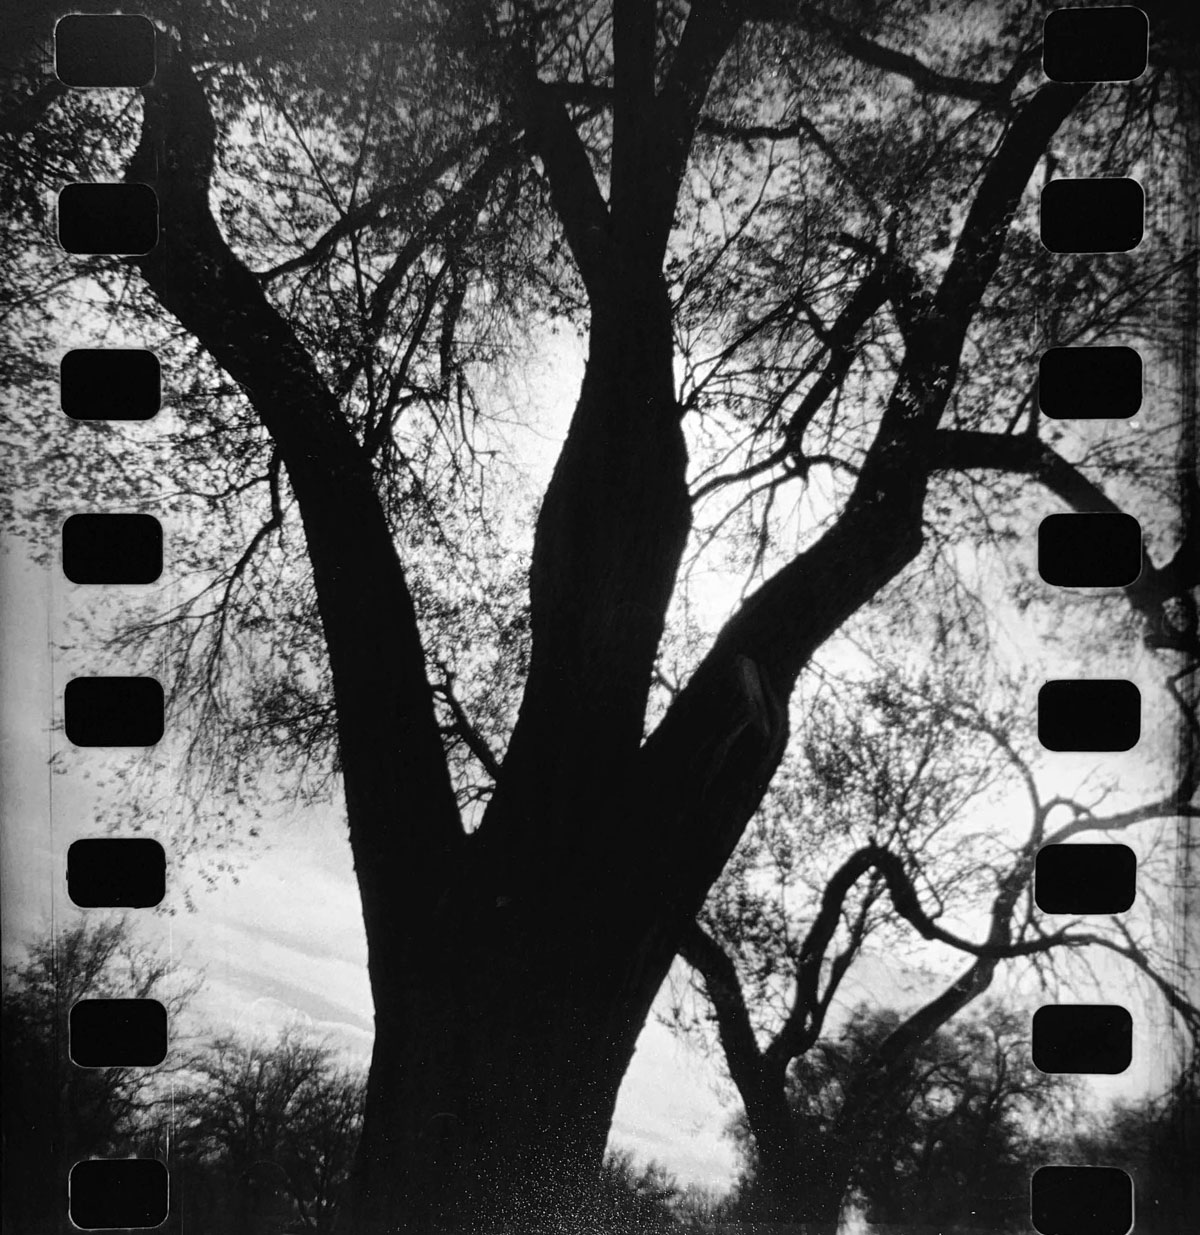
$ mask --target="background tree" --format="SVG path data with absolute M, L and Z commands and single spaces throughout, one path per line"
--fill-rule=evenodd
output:
M 175 961 L 161 956 L 136 939 L 126 918 L 82 920 L 28 944 L 26 959 L 5 967 L 3 1003 L 4 1129 L 4 1224 L 17 1235 L 66 1230 L 67 1171 L 75 1161 L 92 1156 L 127 1156 L 134 1153 L 166 1154 L 166 1142 L 145 1136 L 161 1106 L 170 1104 L 169 1077 L 181 1061 L 178 1046 L 160 1069 L 128 1067 L 82 1068 L 72 1063 L 69 1054 L 70 1007 L 83 998 L 154 998 L 165 1005 L 174 1034 L 179 1035 L 181 1018 L 198 989 Z
M 1038 1072 L 1028 1054 L 1028 1018 L 992 1002 L 930 1035 L 904 1062 L 879 1104 L 855 1161 L 850 1183 L 854 1200 L 868 1221 L 900 1225 L 917 1223 L 998 1231 L 1028 1229 L 1028 1180 L 1034 1165 L 1042 1161 L 1049 1135 L 1039 1135 L 1038 1120 L 1048 1111 L 1067 1105 L 1072 1080 Z M 906 1018 L 899 1011 L 858 1006 L 833 1038 L 793 1061 L 788 1076 L 788 1101 L 800 1154 L 820 1155 L 824 1141 L 835 1133 L 845 1099 L 857 1086 L 857 1077 L 870 1058 Z M 735 1130 L 747 1163 L 739 1187 L 738 1210 L 750 1219 L 764 1213 L 757 1186 L 758 1163 L 754 1139 L 741 1119 Z
M 1070 1159 L 1097 1165 L 1120 1165 L 1134 1177 L 1138 1225 L 1151 1235 L 1161 1235 L 1189 1228 L 1200 1214 L 1200 1186 L 1194 1166 L 1200 1133 L 1200 1091 L 1193 1059 L 1165 1093 L 1137 1102 L 1117 1103 L 1097 1125 L 1076 1138 Z
M 1040 11 L 1015 1 L 981 24 L 939 20 L 926 0 L 883 6 L 720 0 L 673 3 L 302 5 L 163 7 L 160 70 L 141 100 L 38 95 L 5 137 L 14 185 L 6 261 L 19 340 L 11 374 L 29 392 L 53 390 L 52 352 L 69 322 L 90 339 L 131 338 L 160 347 L 182 418 L 155 448 L 118 430 L 41 421 L 17 435 L 16 465 L 40 479 L 21 509 L 29 528 L 51 523 L 64 491 L 164 509 L 196 531 L 177 608 L 126 628 L 113 657 L 170 664 L 174 731 L 190 734 L 196 796 L 225 792 L 228 821 L 258 807 L 259 784 L 340 787 L 363 904 L 377 1030 L 356 1177 L 355 1231 L 535 1225 L 589 1194 L 633 1044 L 681 940 L 760 802 L 789 744 L 789 698 L 817 649 L 931 547 L 961 535 L 942 486 L 999 513 L 1030 477 L 1076 509 L 1109 508 L 1112 475 L 1133 476 L 1131 502 L 1173 487 L 1173 477 L 1045 439 L 1000 371 L 1031 359 L 1040 343 L 1005 329 L 1007 293 L 1058 269 L 1035 245 L 1032 182 L 1063 125 L 1071 172 L 1126 166 L 1149 130 L 1170 166 L 1181 98 L 1170 26 L 1155 7 L 1155 68 L 1136 89 L 1045 83 L 1036 69 Z M 484 371 L 520 353 L 546 318 L 585 330 L 589 361 L 563 447 L 532 524 L 532 540 L 509 552 L 493 493 L 508 482 Z M 673 696 L 653 686 L 683 562 L 720 532 L 696 503 L 709 494 L 753 514 L 759 552 L 743 553 L 744 599 L 723 605 L 718 634 L 686 658 Z M 143 258 L 61 261 L 45 241 L 45 190 L 74 177 L 150 181 L 160 200 L 160 244 Z M 1190 547 L 1168 526 L 1126 599 L 1158 645 L 1195 653 Z M 1181 257 L 1171 234 L 1151 243 L 1160 288 Z M 1101 294 L 1119 285 L 1129 263 L 1115 258 Z M 698 381 L 676 382 L 681 357 Z
M 1006 703 L 1000 686 L 969 672 L 970 656 L 913 679 L 892 663 L 869 662 L 833 695 L 807 703 L 807 741 L 771 791 L 763 810 L 680 948 L 704 997 L 699 1013 L 686 999 L 676 1004 L 676 1024 L 693 1031 L 712 1024 L 755 1145 L 757 1209 L 772 1220 L 836 1222 L 858 1172 L 878 1154 L 877 1131 L 893 1105 L 910 1102 L 914 1060 L 990 988 L 1003 961 L 1026 965 L 1044 995 L 1094 982 L 1086 966 L 1106 952 L 1120 956 L 1187 1034 L 1200 1033 L 1194 977 L 1173 953 L 1169 925 L 1154 912 L 1045 922 L 1033 900 L 1033 869 L 1038 849 L 1088 832 L 1105 837 L 1139 830 L 1141 902 L 1171 904 L 1179 893 L 1171 829 L 1192 814 L 1193 767 L 1175 768 L 1164 792 L 1118 810 L 1104 784 L 1050 793 L 1041 787 L 1027 748 L 1034 739 L 1019 716 L 1022 691 Z M 907 982 L 917 985 L 904 1016 L 877 1017 L 841 1062 L 837 1091 L 824 1090 L 820 1104 L 841 1103 L 814 1138 L 797 1125 L 795 1088 L 807 1074 L 800 1063 L 826 1046 L 840 1003 L 860 985 L 864 963 L 880 998 L 892 1001 Z M 944 967 L 970 953 L 967 967 L 949 978 Z M 1024 830 L 995 822 L 997 817 L 1028 820 Z
M 331 1232 L 343 1201 L 361 1124 L 365 1079 L 338 1064 L 330 1048 L 295 1029 L 286 1029 L 272 1042 L 251 1043 L 226 1036 L 213 1040 L 194 1063 L 188 1080 L 176 1095 L 174 1134 L 181 1212 L 201 1230 L 261 1233 L 291 1231 Z

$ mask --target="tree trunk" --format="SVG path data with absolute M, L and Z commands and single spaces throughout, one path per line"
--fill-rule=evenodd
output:
M 598 930 L 603 905 L 576 887 L 536 899 L 504 891 L 481 870 L 477 888 L 445 903 L 414 961 L 382 965 L 375 956 L 375 973 L 391 972 L 388 990 L 376 989 L 376 1035 L 349 1230 L 356 1232 L 431 1232 L 540 1231 L 587 1211 L 590 1185 L 597 1177 L 619 1088 L 650 1004 L 671 962 L 671 941 L 639 915 Z
M 554 1216 L 584 1207 L 589 1179 L 597 1174 L 617 1093 L 650 1005 L 672 961 L 679 927 L 694 913 L 705 889 L 690 880 L 675 899 L 663 877 L 674 856 L 656 848 L 652 862 L 639 862 L 639 837 L 650 837 L 649 803 L 639 789 L 639 750 L 653 662 L 689 521 L 683 440 L 674 393 L 670 307 L 660 270 L 642 261 L 614 267 L 594 307 L 588 371 L 571 429 L 539 518 L 532 573 L 534 648 L 525 697 L 493 800 L 476 834 L 461 831 L 438 734 L 411 596 L 364 461 L 317 368 L 218 232 L 207 203 L 214 129 L 202 92 L 185 64 L 164 65 L 147 97 L 143 140 L 127 174 L 156 184 L 163 222 L 159 247 L 138 264 L 157 297 L 243 386 L 279 449 L 300 506 L 334 683 L 350 839 L 361 893 L 377 1036 L 347 1228 L 355 1233 L 544 1229 Z
M 688 524 L 684 449 L 674 394 L 669 305 L 660 273 L 631 271 L 593 311 L 588 367 L 572 426 L 539 515 L 532 573 L 533 656 L 521 711 L 490 806 L 427 917 L 405 934 L 387 926 L 395 901 L 383 885 L 361 879 L 376 1016 L 376 1035 L 349 1230 L 356 1232 L 541 1230 L 585 1212 L 598 1174 L 619 1089 L 647 1014 L 674 956 L 679 931 L 696 907 L 666 893 L 656 863 L 639 861 L 638 837 L 651 835 L 635 774 L 653 663 Z M 351 837 L 374 834 L 351 820 Z M 360 875 L 368 856 L 355 850 Z
M 789 1110 L 787 1123 L 759 1118 L 753 1132 L 755 1147 L 755 1190 L 750 1216 L 755 1221 L 789 1224 L 808 1224 L 810 1235 L 834 1235 L 849 1186 L 852 1164 L 840 1141 L 827 1133 L 806 1137 L 799 1136 L 794 1117 Z

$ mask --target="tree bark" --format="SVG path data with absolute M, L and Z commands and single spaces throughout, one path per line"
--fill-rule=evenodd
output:
M 539 517 L 531 582 L 535 645 L 523 707 L 484 824 L 470 837 L 434 911 L 407 944 L 376 942 L 373 963 L 376 1033 L 358 1174 L 360 1202 L 349 1229 L 391 1231 L 404 1214 L 415 1231 L 537 1230 L 589 1203 L 589 1182 L 597 1176 L 620 1085 L 648 1011 L 674 957 L 676 918 L 654 912 L 653 889 L 638 874 L 638 851 L 630 846 L 643 813 L 633 775 L 654 656 L 686 529 L 683 450 L 671 380 L 671 349 L 665 293 L 652 282 L 636 314 L 601 303 L 595 314 L 588 367 L 574 421 Z M 629 845 L 613 845 L 617 833 L 630 835 Z
M 586 1182 L 599 1167 L 627 1055 L 612 985 L 614 976 L 594 955 L 594 985 L 585 984 L 578 956 L 566 954 L 568 923 L 548 920 L 544 910 L 524 915 L 516 904 L 476 905 L 470 925 L 425 958 L 418 971 L 406 966 L 402 999 L 378 1020 L 349 1231 L 434 1231 L 539 1230 L 587 1205 Z M 545 930 L 556 930 L 564 952 L 545 948 Z

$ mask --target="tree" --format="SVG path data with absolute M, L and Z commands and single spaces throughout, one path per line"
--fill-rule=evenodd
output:
M 330 1047 L 312 1041 L 295 1029 L 285 1029 L 273 1043 L 249 1043 L 223 1036 L 210 1043 L 193 1065 L 190 1080 L 178 1093 L 175 1135 L 177 1167 L 188 1223 L 210 1224 L 213 1230 L 331 1232 L 342 1204 L 359 1133 L 364 1087 L 364 1079 L 337 1064 Z
M 1039 15 L 1013 2 L 987 30 L 931 20 L 932 8 L 726 0 L 518 5 L 310 6 L 162 8 L 162 59 L 138 121 L 115 104 L 63 96 L 24 110 L 8 145 L 18 176 L 13 310 L 25 331 L 15 374 L 34 387 L 48 379 L 36 359 L 61 279 L 27 255 L 43 199 L 30 187 L 78 174 L 152 182 L 159 198 L 160 243 L 145 257 L 80 261 L 88 295 L 162 346 L 197 422 L 174 436 L 178 508 L 213 516 L 189 562 L 199 575 L 178 612 L 143 622 L 134 634 L 171 655 L 175 716 L 192 709 L 193 754 L 225 747 L 219 784 L 250 805 L 244 767 L 276 747 L 296 780 L 310 763 L 339 778 L 362 899 L 377 1027 L 356 1176 L 355 1231 L 535 1227 L 583 1202 L 599 1168 L 617 1091 L 652 1001 L 690 924 L 763 797 L 789 743 L 788 699 L 817 649 L 920 557 L 943 475 L 984 502 L 1004 498 L 977 475 L 1032 478 L 1078 510 L 1110 507 L 1097 459 L 1072 460 L 1020 419 L 1009 380 L 978 396 L 1021 349 L 1003 328 L 1005 292 L 1053 269 L 1033 243 L 1028 185 L 1064 123 L 1095 167 L 1118 163 L 1155 124 L 1168 130 L 1181 93 L 1157 49 L 1172 44 L 1165 16 L 1156 23 L 1156 69 L 1135 92 L 1041 82 L 1035 70 Z M 544 315 L 585 324 L 589 360 L 564 445 L 539 507 L 522 592 L 480 583 L 478 571 L 504 560 L 487 528 L 489 461 L 473 439 L 481 367 L 502 357 L 505 322 Z M 801 534 L 766 522 L 744 596 L 669 700 L 653 684 L 698 497 L 796 493 Z M 1194 652 L 1189 545 L 1166 542 L 1125 597 L 1159 644 Z M 71 478 L 88 493 L 106 466 L 33 432 L 18 457 L 54 486 Z M 112 500 L 155 492 L 160 461 L 149 447 L 130 471 L 123 451 Z M 707 465 L 719 422 L 741 464 L 689 484 L 689 448 Z M 1121 284 L 1121 258 L 1103 264 L 1093 304 Z M 674 368 L 683 354 L 700 380 L 681 393 Z M 263 652 L 286 629 L 282 664 Z M 1159 275 L 1179 258 L 1164 237 Z M 814 508 L 809 480 L 832 474 Z
M 176 1054 L 163 1071 L 134 1067 L 82 1068 L 72 1063 L 68 1054 L 70 1008 L 84 998 L 153 998 L 163 1003 L 175 1028 L 198 986 L 182 978 L 177 962 L 159 956 L 135 939 L 127 918 L 116 918 L 93 923 L 84 920 L 29 943 L 25 960 L 5 967 L 3 1008 L 5 1225 L 19 1235 L 68 1229 L 66 1173 L 74 1162 L 90 1156 L 126 1156 L 139 1151 L 164 1153 L 163 1143 L 146 1145 L 145 1130 L 162 1103 L 170 1104 L 161 1082 L 176 1067 Z
M 1153 919 L 1075 918 L 1047 927 L 1033 902 L 1033 871 L 1039 849 L 1085 833 L 1108 836 L 1185 815 L 1194 766 L 1176 767 L 1165 793 L 1122 809 L 1107 806 L 1109 788 L 1045 791 L 1033 769 L 1018 699 L 1005 700 L 998 686 L 982 684 L 968 653 L 956 667 L 950 649 L 942 648 L 942 666 L 914 680 L 892 664 L 869 661 L 864 682 L 853 683 L 835 702 L 809 703 L 807 736 L 680 948 L 703 996 L 705 1012 L 699 1018 L 680 1002 L 676 1022 L 693 1032 L 711 1021 L 744 1109 L 747 1135 L 753 1138 L 757 1212 L 772 1220 L 836 1223 L 858 1174 L 876 1158 L 890 1111 L 911 1106 L 914 1062 L 958 1034 L 964 1043 L 975 1030 L 956 1023 L 989 988 L 1004 961 L 1028 964 L 1045 993 L 1089 978 L 1077 965 L 1105 951 L 1121 957 L 1194 1038 L 1200 1029 L 1193 974 L 1178 962 Z M 828 1042 L 829 1027 L 862 959 L 904 956 L 914 970 L 924 969 L 923 993 L 902 1015 L 877 1013 L 850 1051 Z M 1172 899 L 1178 848 L 1145 836 L 1138 880 L 1142 902 Z M 830 1050 L 840 1051 L 836 1088 L 826 1085 L 815 1098 L 823 1113 L 819 1135 L 796 1119 L 797 1091 Z M 972 957 L 965 968 L 949 979 L 927 945 Z M 1026 811 L 1026 831 L 981 822 L 998 811 L 1011 819 Z M 1015 1025 L 997 1011 L 995 1028 L 1014 1046 Z M 914 937 L 926 943 L 926 955 L 912 955 Z
M 1037 1127 L 1038 1116 L 1062 1101 L 1071 1081 L 1038 1072 L 1029 1058 L 1026 1019 L 994 1003 L 928 1036 L 899 1069 L 886 1095 L 875 1106 L 874 1117 L 855 1158 L 850 1187 L 868 1222 L 901 1224 L 918 1222 L 994 1230 L 1026 1230 L 1028 1223 L 1028 1179 L 1045 1141 Z M 906 1018 L 900 1012 L 858 1006 L 837 1037 L 794 1061 L 789 1072 L 788 1100 L 800 1154 L 820 1154 L 823 1140 L 835 1133 L 845 1096 L 854 1088 L 865 1063 Z M 736 1127 L 748 1163 L 739 1190 L 739 1208 L 750 1218 L 763 1214 L 756 1185 L 761 1164 L 744 1122 Z
M 1097 1165 L 1116 1165 L 1130 1171 L 1134 1179 L 1138 1226 L 1151 1235 L 1187 1229 L 1200 1214 L 1200 1193 L 1195 1168 L 1200 1100 L 1194 1063 L 1185 1067 L 1165 1093 L 1135 1103 L 1116 1103 L 1102 1122 L 1078 1136 L 1070 1159 Z

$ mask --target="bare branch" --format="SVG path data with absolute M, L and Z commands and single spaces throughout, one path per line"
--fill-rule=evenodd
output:
M 1121 943 L 1113 939 L 1093 932 L 1076 934 L 1068 937 L 1066 942 L 1069 946 L 1078 948 L 1090 946 L 1099 947 L 1116 954 L 1129 961 L 1159 990 L 1165 1001 L 1182 1019 L 1193 1037 L 1200 1038 L 1200 1007 L 1189 1000 L 1181 988 L 1164 975 L 1160 965 L 1156 965 L 1133 937 L 1124 922 L 1116 922 L 1125 942 Z
M 982 469 L 1032 477 L 1075 511 L 1086 513 L 1121 513 L 1121 507 L 1078 469 L 1035 435 L 963 430 L 940 430 L 933 439 L 933 469 L 962 471 Z M 1123 590 L 1131 605 L 1146 621 L 1145 638 L 1148 646 L 1200 654 L 1195 605 L 1186 594 L 1200 584 L 1200 520 L 1186 519 L 1184 540 L 1170 560 L 1159 568 L 1146 557 L 1140 577 Z M 1181 601 L 1182 622 L 1173 616 L 1169 602 Z
M 564 105 L 551 88 L 536 80 L 531 71 L 531 80 L 519 96 L 519 107 L 523 113 L 528 147 L 542 162 L 549 182 L 551 200 L 584 283 L 592 293 L 604 283 L 610 257 L 609 220 L 608 206 L 601 193 L 585 147 Z
M 807 4 L 798 3 L 794 0 L 746 0 L 745 9 L 748 19 L 756 21 L 790 23 L 829 34 L 852 56 L 864 63 L 909 80 L 922 92 L 977 101 L 1000 109 L 1008 105 L 1013 89 L 1027 70 L 1035 64 L 1039 49 L 1032 48 L 1019 57 L 1004 78 L 991 81 L 966 78 L 936 70 L 915 56 L 889 47 L 862 34 L 852 26 Z
M 380 904 L 392 904 L 396 879 L 405 887 L 405 913 L 419 914 L 464 837 L 435 718 L 412 596 L 376 494 L 370 467 L 336 401 L 289 324 L 267 300 L 258 281 L 230 249 L 210 211 L 208 188 L 214 160 L 215 126 L 203 89 L 179 51 L 166 47 L 153 85 L 146 88 L 142 140 L 127 169 L 127 179 L 153 184 L 160 202 L 160 243 L 147 255 L 135 260 L 153 293 L 245 392 L 280 454 L 302 517 L 332 669 L 352 841 L 361 879 L 393 882 L 393 893 L 380 891 Z M 368 919 L 368 934 L 384 927 Z M 380 778 L 380 767 L 392 769 L 392 776 Z
M 444 151 L 423 161 L 419 172 L 410 179 L 400 183 L 392 182 L 344 213 L 305 251 L 256 275 L 264 284 L 313 265 L 331 255 L 341 241 L 383 220 L 385 210 L 411 206 L 475 151 L 501 146 L 511 153 L 517 149 L 512 141 L 502 141 L 504 132 L 497 124 L 479 129 Z
M 439 668 L 443 675 L 443 681 L 432 686 L 433 692 L 444 699 L 450 709 L 455 721 L 453 731 L 459 735 L 494 783 L 501 776 L 501 764 L 488 745 L 483 736 L 471 722 L 453 688 L 454 676 L 447 665 L 439 661 Z

